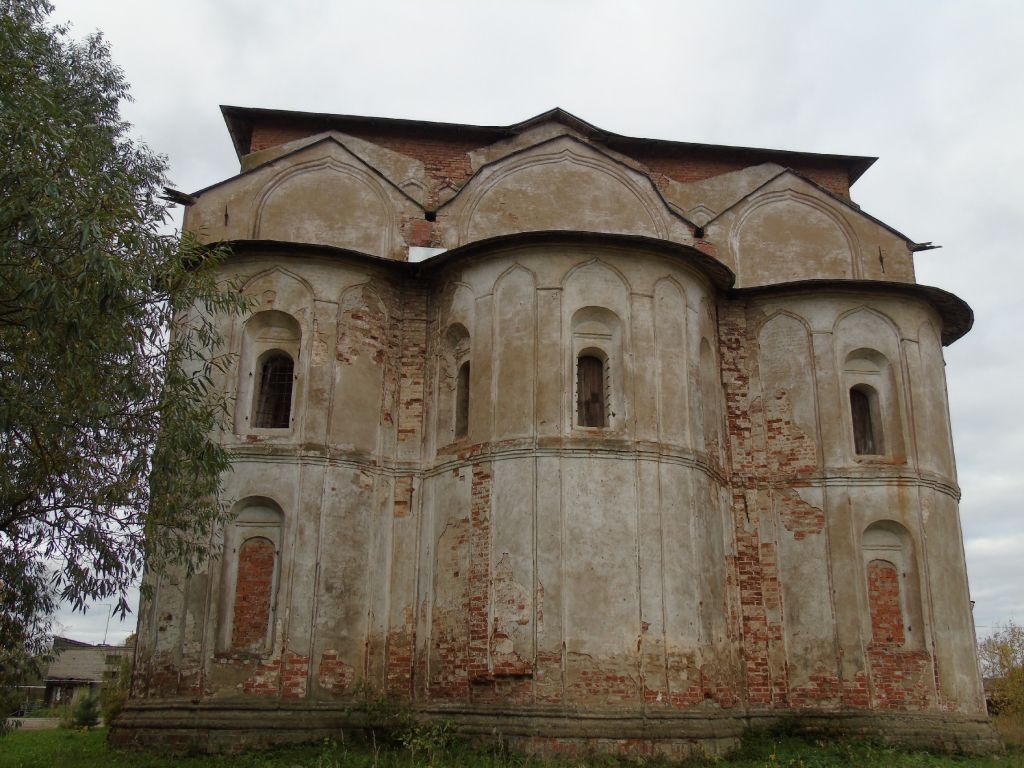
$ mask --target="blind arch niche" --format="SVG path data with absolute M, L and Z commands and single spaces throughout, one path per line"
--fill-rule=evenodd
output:
M 225 529 L 221 584 L 221 604 L 218 639 L 218 652 L 228 654 L 265 655 L 272 649 L 281 567 L 281 546 L 284 515 L 277 503 L 265 498 L 252 498 L 238 503 L 236 517 Z

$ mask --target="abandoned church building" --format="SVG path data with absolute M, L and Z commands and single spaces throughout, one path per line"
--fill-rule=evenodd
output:
M 163 575 L 141 609 L 133 698 L 111 734 L 114 742 L 223 748 L 318 738 L 374 720 L 361 706 L 382 696 L 424 719 L 449 720 L 464 735 L 500 735 L 516 749 L 569 753 L 590 749 L 683 756 L 694 750 L 722 752 L 748 729 L 789 720 L 802 727 L 976 751 L 995 745 L 982 697 L 962 542 L 942 351 L 973 323 L 969 306 L 948 292 L 915 283 L 913 255 L 927 248 L 859 209 L 849 190 L 875 159 L 633 138 L 610 133 L 558 109 L 511 126 L 493 127 L 227 107 L 222 110 L 242 167 L 239 174 L 187 196 L 185 226 L 206 241 L 232 244 L 227 268 L 253 300 L 251 313 L 222 320 L 234 367 L 220 378 L 234 411 L 222 438 L 239 456 L 225 483 L 234 519 L 222 532 L 224 553 L 194 576 Z

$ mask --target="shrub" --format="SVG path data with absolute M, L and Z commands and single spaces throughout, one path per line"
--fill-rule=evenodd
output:
M 72 714 L 73 726 L 87 728 L 97 725 L 99 721 L 99 709 L 97 699 L 91 695 L 87 695 L 82 697 L 74 707 Z
M 13 687 L 0 687 L 0 735 L 4 734 L 12 727 L 12 723 L 8 719 L 18 713 L 23 703 L 24 698 L 19 690 Z
M 100 691 L 99 700 L 100 709 L 104 723 L 109 726 L 120 713 L 128 697 L 132 672 L 132 661 L 130 657 L 125 657 L 121 660 L 117 678 L 106 683 Z

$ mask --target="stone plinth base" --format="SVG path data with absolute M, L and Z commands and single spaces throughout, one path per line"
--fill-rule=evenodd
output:
M 955 714 L 883 713 L 855 710 L 827 712 L 806 710 L 775 711 L 699 708 L 684 712 L 627 713 L 482 706 L 472 708 L 422 708 L 412 715 L 423 722 L 449 721 L 456 733 L 479 742 L 501 738 L 513 751 L 547 755 L 578 755 L 590 752 L 658 756 L 680 759 L 697 755 L 723 755 L 737 746 L 746 731 L 784 728 L 795 733 L 833 737 L 865 736 L 910 746 L 950 752 L 985 754 L 1003 749 L 988 717 Z M 116 747 L 181 751 L 234 752 L 359 733 L 378 725 L 364 712 L 351 708 L 245 701 L 189 702 L 151 701 L 130 703 L 110 729 L 109 740 Z

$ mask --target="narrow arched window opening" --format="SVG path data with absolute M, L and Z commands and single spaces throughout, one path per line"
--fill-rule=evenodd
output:
M 455 435 L 457 439 L 468 435 L 469 410 L 470 363 L 466 361 L 459 367 L 456 385 Z
M 859 385 L 850 389 L 850 403 L 855 453 L 859 455 L 877 455 L 883 452 L 881 431 L 879 427 L 879 420 L 877 395 L 872 388 L 863 385 Z
M 604 361 L 595 355 L 584 354 L 579 357 L 577 363 L 577 389 L 578 425 L 584 427 L 606 427 L 607 420 Z
M 294 377 L 294 362 L 288 354 L 276 350 L 264 357 L 259 369 L 259 387 L 256 402 L 257 404 L 253 426 L 259 428 L 285 428 L 290 427 L 293 383 Z

